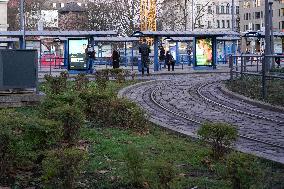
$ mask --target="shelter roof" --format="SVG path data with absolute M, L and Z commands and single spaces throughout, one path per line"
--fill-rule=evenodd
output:
M 238 36 L 224 36 L 222 37 L 217 37 L 217 40 L 220 41 L 234 41 L 242 39 Z M 181 42 L 185 42 L 192 41 L 195 39 L 192 37 L 171 37 L 172 40 L 170 41 Z
M 0 42 L 4 43 L 7 42 L 17 42 L 20 40 L 17 38 L 0 38 Z
M 249 31 L 247 32 L 243 32 L 242 35 L 244 37 L 265 37 L 265 32 L 263 31 Z M 278 37 L 284 37 L 284 32 L 273 32 L 273 36 Z
M 230 30 L 226 31 L 208 30 L 195 30 L 193 31 L 140 31 L 134 32 L 132 36 L 147 37 L 201 37 L 208 36 L 213 37 L 232 36 L 236 36 L 240 35 L 236 32 Z
M 56 37 L 82 37 L 99 36 L 116 36 L 117 34 L 117 32 L 113 31 L 25 31 L 25 35 L 28 36 L 37 36 Z M 23 31 L 0 31 L 0 36 L 19 37 L 23 35 Z
M 94 41 L 99 42 L 130 42 L 139 41 L 139 38 L 135 37 L 94 37 Z

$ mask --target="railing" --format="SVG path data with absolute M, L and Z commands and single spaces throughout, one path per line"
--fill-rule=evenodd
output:
M 262 98 L 265 99 L 267 98 L 267 80 L 276 79 L 284 79 L 284 75 L 280 73 L 273 73 L 270 71 L 273 66 L 275 63 L 275 58 L 284 58 L 284 55 L 252 55 L 245 54 L 241 55 L 230 55 L 229 57 L 230 75 L 230 79 L 233 80 L 236 78 L 242 78 L 247 75 L 261 77 L 262 84 L 261 85 Z

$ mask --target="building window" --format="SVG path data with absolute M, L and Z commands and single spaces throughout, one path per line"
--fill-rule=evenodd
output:
M 219 14 L 220 12 L 219 7 L 220 6 L 216 5 L 216 14 Z
M 212 14 L 212 7 L 210 6 L 208 6 L 208 14 Z
M 222 20 L 222 28 L 225 28 L 225 20 Z
M 256 31 L 261 30 L 261 25 L 259 24 L 255 24 L 255 30 L 258 30 Z
M 208 21 L 208 28 L 212 28 L 211 23 L 211 21 Z
M 230 6 L 229 3 L 226 7 L 226 14 L 230 14 Z
M 284 21 L 282 21 L 282 31 L 284 28 Z
M 224 14 L 225 10 L 224 11 L 224 6 L 221 6 L 221 14 Z
M 199 5 L 197 5 L 197 12 L 200 12 L 201 6 Z
M 239 14 L 239 6 L 236 6 L 236 14 Z
M 230 20 L 227 20 L 227 28 L 230 28 Z
M 217 28 L 220 28 L 220 22 L 221 21 L 217 20 Z
M 259 12 L 255 12 L 255 19 L 260 19 L 261 17 L 261 13 Z
M 255 7 L 259 7 L 260 5 L 260 0 L 255 0 Z

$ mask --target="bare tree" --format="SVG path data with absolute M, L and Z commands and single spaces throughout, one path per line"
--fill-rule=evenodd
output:
M 202 25 L 201 21 L 207 10 L 209 3 L 211 3 L 211 0 L 208 1 L 204 4 L 199 4 L 197 7 L 199 6 L 199 9 L 197 9 L 196 14 L 194 20 L 194 28 L 202 28 L 205 26 L 203 25 Z

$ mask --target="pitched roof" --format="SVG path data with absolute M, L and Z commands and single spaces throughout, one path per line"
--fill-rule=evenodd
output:
M 80 6 L 75 2 L 70 2 L 66 4 L 67 5 L 57 11 L 60 13 L 64 13 L 73 12 L 85 12 L 86 10 L 86 9 Z

